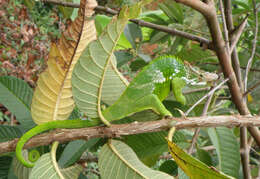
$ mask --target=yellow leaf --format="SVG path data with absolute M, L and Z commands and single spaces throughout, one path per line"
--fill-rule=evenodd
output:
M 96 39 L 96 31 L 94 21 L 91 17 L 94 12 L 93 8 L 94 9 L 97 5 L 96 0 L 81 0 L 79 12 L 78 16 L 75 20 L 62 35 L 58 42 L 52 44 L 47 63 L 48 67 L 39 77 L 32 101 L 31 109 L 32 117 L 35 123 L 39 124 L 55 120 L 64 120 L 68 118 L 74 107 L 74 102 L 72 98 L 71 83 L 71 77 L 74 66 L 79 58 L 82 52 L 88 44 L 90 42 Z
M 249 103 L 253 102 L 253 98 L 250 93 L 247 95 L 247 98 Z
M 203 179 L 207 178 L 214 179 L 233 179 L 233 177 L 226 175 L 213 167 L 210 167 L 193 157 L 185 152 L 174 143 L 168 140 L 168 147 L 171 154 L 173 158 L 177 164 L 185 173 L 188 176 L 192 179 Z

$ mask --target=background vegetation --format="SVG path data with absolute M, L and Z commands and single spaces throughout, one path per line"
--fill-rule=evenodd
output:
M 129 21 L 117 45 L 115 54 L 119 71 L 130 81 L 134 78 L 139 71 L 153 59 L 164 54 L 172 54 L 184 60 L 193 83 L 187 85 L 183 91 L 187 100 L 187 105 L 181 105 L 171 96 L 164 101 L 164 105 L 177 117 L 182 118 L 177 108 L 185 112 L 188 117 L 242 114 L 236 103 L 231 100 L 232 90 L 231 93 L 226 83 L 212 93 L 212 89 L 225 80 L 218 58 L 210 45 L 212 32 L 210 33 L 206 20 L 200 13 L 172 0 L 159 0 L 152 2 L 144 7 L 137 24 Z M 77 8 L 66 7 L 48 2 L 24 0 L 0 0 L 0 7 L 0 142 L 7 142 L 19 137 L 26 131 L 35 125 L 31 119 L 30 106 L 34 88 L 39 75 L 46 67 L 51 42 L 56 43 L 62 33 L 77 16 Z M 249 133 L 245 138 L 248 151 L 246 160 L 240 160 L 239 144 L 244 149 L 241 143 L 241 129 L 235 128 L 216 127 L 218 128 L 185 129 L 177 131 L 174 136 L 174 142 L 180 147 L 207 165 L 215 168 L 230 176 L 237 178 L 255 178 L 260 177 L 260 147 Z M 244 78 L 248 78 L 247 89 L 243 92 L 251 115 L 259 115 L 260 100 L 259 96 L 260 72 L 259 64 L 260 51 L 258 30 L 259 22 L 259 2 L 254 0 L 233 0 L 231 8 L 234 28 L 229 29 L 229 37 L 231 41 L 231 33 L 243 24 L 242 33 L 236 46 L 236 51 L 239 67 L 235 65 L 232 57 L 233 68 L 241 72 L 241 80 L 244 85 Z M 165 131 L 137 134 L 120 137 L 119 140 L 131 147 L 141 161 L 153 169 L 161 171 L 180 178 L 187 177 L 168 153 L 167 144 L 164 138 L 168 133 Z M 58 163 L 61 168 L 69 167 L 76 162 L 82 166 L 83 170 L 78 173 L 80 178 L 100 178 L 100 170 L 97 163 L 100 159 L 98 155 L 107 140 L 95 138 L 88 141 L 76 140 L 59 145 L 56 153 Z M 13 152 L 8 152 L 0 155 L 0 178 L 28 178 L 31 170 L 24 167 L 16 160 Z M 103 0 L 98 2 L 101 7 L 109 7 L 105 9 L 97 8 L 95 15 L 95 24 L 99 36 L 111 19 L 113 13 L 118 11 L 123 4 L 133 4 L 132 0 Z M 221 14 L 221 5 L 219 1 L 215 1 L 218 19 L 224 36 L 226 27 Z M 69 119 L 82 118 L 88 118 L 81 112 L 76 107 Z M 36 149 L 43 154 L 50 151 L 50 146 L 41 146 Z M 144 116 L 138 114 L 125 120 L 127 122 L 139 119 Z M 207 78 L 207 74 L 213 74 L 218 75 L 218 79 L 212 81 Z M 202 101 L 193 108 L 191 107 L 207 94 L 207 100 Z M 193 39 L 175 32 L 185 32 L 192 35 Z M 69 2 L 78 5 L 80 1 L 74 0 Z M 150 27 L 149 23 L 162 26 Z M 174 33 L 168 29 L 175 29 Z M 251 67 L 246 71 L 247 65 Z M 249 169 L 244 169 L 247 164 Z M 252 65 L 248 63 L 252 59 Z M 164 27 L 169 27 L 165 31 Z M 145 116 L 151 120 L 153 118 Z

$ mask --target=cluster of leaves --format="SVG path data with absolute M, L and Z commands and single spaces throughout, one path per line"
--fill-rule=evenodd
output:
M 118 141 L 114 141 L 104 145 L 104 141 L 96 139 L 85 141 L 74 141 L 60 146 L 57 150 L 57 155 L 58 163 L 61 168 L 67 168 L 79 160 L 86 151 L 91 152 L 95 154 L 99 153 L 99 170 L 95 162 L 88 164 L 89 168 L 80 174 L 79 178 L 99 178 L 99 175 L 115 177 L 116 167 L 122 165 L 122 171 L 128 170 L 132 165 L 138 168 L 144 167 L 144 171 L 148 169 L 137 161 L 135 154 L 146 165 L 180 178 L 185 178 L 187 177 L 177 165 L 175 161 L 169 159 L 167 154 L 168 146 L 165 140 L 166 132 L 156 132 L 158 133 L 132 135 L 121 139 L 124 143 Z M 217 60 L 216 56 L 209 50 L 204 51 L 200 48 L 200 44 L 190 42 L 182 38 L 146 28 L 142 28 L 132 23 L 128 23 L 125 28 L 118 42 L 114 52 L 117 62 L 117 66 L 127 79 L 131 80 L 139 70 L 155 57 L 164 53 L 173 54 L 190 63 L 197 66 L 197 68 L 213 72 L 218 71 Z M 237 129 L 218 128 L 214 129 L 202 129 L 198 139 L 194 156 L 206 164 L 217 168 L 226 174 L 237 178 L 241 177 L 240 170 L 239 144 L 237 139 L 239 135 Z M 4 105 L 17 119 L 22 124 L 18 126 L 0 125 L 0 142 L 7 141 L 21 136 L 25 130 L 30 129 L 34 124 L 31 118 L 30 106 L 33 93 L 32 89 L 22 80 L 10 76 L 6 77 L 0 77 L 0 103 Z M 139 17 L 146 21 L 175 28 L 209 38 L 209 33 L 201 16 L 195 12 L 187 9 L 171 1 L 166 0 L 158 5 L 157 10 L 148 10 Z M 0 177 L 7 178 L 16 178 L 16 175 L 23 178 L 28 178 L 30 170 L 22 166 L 16 161 L 12 153 L 5 156 L 0 156 Z M 241 65 L 245 66 L 250 53 L 251 43 L 253 37 L 252 33 L 254 25 L 252 14 L 249 19 L 248 31 L 244 34 L 238 48 Z M 218 97 L 230 95 L 223 89 L 215 94 L 214 100 L 211 105 L 209 111 L 210 115 L 221 114 L 228 114 L 236 112 L 234 108 L 229 100 L 222 101 Z M 176 116 L 180 116 L 174 108 L 178 108 L 184 111 L 186 110 L 207 92 L 197 92 L 195 93 L 187 94 L 188 105 L 184 106 L 175 102 L 174 97 L 170 96 L 163 104 Z M 175 132 L 174 141 L 183 149 L 188 149 L 193 135 L 193 131 L 185 130 Z M 239 23 L 242 15 L 246 12 L 251 12 L 251 2 L 236 1 L 238 5 L 234 10 L 235 23 Z M 96 26 L 99 36 L 112 17 L 103 15 L 97 15 L 95 19 Z M 148 114 L 138 113 L 123 121 L 128 122 L 145 118 L 152 120 L 154 116 L 146 116 Z M 260 99 L 255 98 L 250 104 L 250 110 L 254 113 L 258 112 Z M 252 176 L 256 174 L 259 156 L 254 154 L 251 155 L 253 171 Z M 50 161 L 49 153 L 46 153 L 36 164 L 42 167 L 46 161 Z M 203 103 L 195 108 L 190 115 L 195 116 L 200 115 L 203 109 Z M 43 15 L 38 16 L 39 25 L 51 16 L 43 10 Z M 254 84 L 255 79 L 259 79 L 259 73 L 250 73 L 250 85 Z M 206 87 L 202 85 L 188 86 L 184 89 L 188 91 L 195 88 Z M 52 30 L 48 30 L 50 23 L 40 32 L 51 34 Z M 74 119 L 82 116 L 75 110 L 73 114 L 70 118 Z M 39 147 L 38 150 L 44 153 L 49 151 L 49 147 Z M 40 172 L 50 169 L 53 175 L 56 171 L 50 168 L 50 164 L 44 168 Z M 74 168 L 70 168 L 74 173 L 81 172 L 80 166 Z M 128 166 L 121 161 L 135 159 Z M 216 150 L 208 151 L 204 149 L 208 146 L 213 146 Z M 251 94 L 255 97 L 259 94 L 259 89 Z M 253 68 L 259 63 L 255 57 Z M 112 150 L 120 151 L 120 155 L 114 155 L 117 153 Z M 256 54 L 260 55 L 260 50 L 258 47 Z M 34 171 L 33 175 L 39 173 L 39 171 Z M 152 171 L 148 170 L 151 174 L 156 175 Z M 101 151 L 98 149 L 102 146 Z M 132 174 L 130 170 L 129 175 Z

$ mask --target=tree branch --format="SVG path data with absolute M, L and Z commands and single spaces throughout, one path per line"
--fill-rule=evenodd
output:
M 213 50 L 213 45 L 212 47 L 211 41 L 205 38 L 191 34 L 186 32 L 171 28 L 165 26 L 159 25 L 141 20 L 137 19 L 132 19 L 130 21 L 139 25 L 140 26 L 146 27 L 160 31 L 165 32 L 169 34 L 178 36 L 194 41 L 204 44 L 205 48 L 207 48 Z M 42 2 L 55 4 L 56 5 L 61 5 L 67 7 L 79 8 L 79 4 L 67 2 L 63 2 L 59 0 L 41 0 Z M 97 6 L 95 9 L 96 11 L 100 11 L 105 12 L 109 14 L 114 15 L 118 14 L 118 11 L 114 10 L 110 8 L 101 6 Z
M 178 122 L 175 125 L 176 129 L 182 129 L 204 127 L 215 127 L 222 126 L 231 127 L 252 126 L 250 127 L 256 126 L 260 127 L 260 116 L 252 116 L 254 117 L 235 115 L 231 115 L 227 116 L 210 116 L 196 117 L 192 117 L 185 119 L 172 117 L 170 118 L 155 121 L 143 122 L 135 122 L 128 124 L 121 124 L 111 125 L 111 127 L 105 127 L 101 126 L 85 128 L 77 129 L 58 129 L 47 133 L 41 134 L 32 138 L 25 144 L 25 148 L 30 148 L 38 146 L 48 145 L 55 141 L 58 141 L 62 143 L 70 141 L 79 139 L 88 140 L 94 138 L 111 138 L 123 136 L 143 133 L 156 132 L 170 129 L 172 127 L 170 124 L 173 120 Z M 14 151 L 17 143 L 18 139 L 16 139 L 9 141 L 0 143 L 0 154 Z
M 232 100 L 236 106 L 236 107 L 241 115 L 250 115 L 250 113 L 248 109 L 246 104 L 243 99 L 242 91 L 239 86 L 238 83 L 237 79 L 231 64 L 230 56 L 225 47 L 225 43 L 223 39 L 221 30 L 216 12 L 216 7 L 215 9 L 214 1 L 210 0 L 206 5 L 204 2 L 202 6 L 207 6 L 207 8 L 205 9 L 197 8 L 198 1 L 188 0 L 175 0 L 176 2 L 180 2 L 184 4 L 197 10 L 202 13 L 206 20 L 211 34 L 212 40 L 212 44 L 214 44 L 214 48 L 222 69 L 225 78 L 229 78 L 228 84 L 232 99 Z M 257 128 L 253 128 L 251 127 L 249 128 L 248 128 L 250 133 L 254 138 L 259 147 L 260 145 L 260 134 Z
M 227 28 L 230 36 L 229 39 L 232 41 L 230 42 L 231 46 L 230 49 L 232 64 L 238 83 L 239 87 L 243 90 L 242 74 L 240 68 L 240 64 L 237 51 L 236 49 L 236 45 L 232 45 L 232 43 L 234 36 L 230 33 L 232 32 L 234 28 L 232 14 L 232 7 L 231 0 L 228 0 L 224 1 L 224 8 L 225 16 L 227 24 Z M 234 46 L 233 48 L 232 50 L 232 46 Z
M 252 52 L 250 57 L 248 61 L 248 63 L 246 69 L 244 83 L 244 89 L 246 92 L 247 88 L 247 84 L 248 76 L 253 60 L 254 56 L 255 56 L 256 46 L 258 34 L 258 16 L 256 8 L 256 1 L 254 0 L 252 0 L 253 5 L 253 9 L 255 18 L 255 29 L 253 43 Z

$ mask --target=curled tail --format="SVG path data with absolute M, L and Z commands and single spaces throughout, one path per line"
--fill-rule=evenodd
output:
M 34 165 L 34 163 L 32 163 L 24 159 L 22 152 L 23 147 L 28 140 L 34 136 L 35 136 L 43 132 L 45 132 L 49 130 L 60 128 L 65 128 L 69 129 L 74 128 L 78 128 L 89 127 L 97 125 L 101 122 L 97 121 L 94 121 L 82 120 L 79 119 L 75 120 L 71 120 L 57 121 L 53 121 L 42 124 L 35 127 L 30 130 L 23 135 L 18 142 L 16 148 L 16 156 L 19 161 L 25 166 L 29 168 L 32 168 Z

